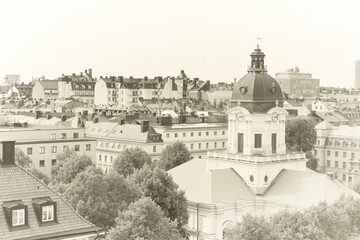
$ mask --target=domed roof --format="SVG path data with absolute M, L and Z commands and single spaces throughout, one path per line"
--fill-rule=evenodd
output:
M 284 101 L 282 91 L 280 86 L 276 80 L 269 75 L 268 76 L 266 68 L 264 65 L 264 61 L 265 53 L 264 55 L 258 47 L 251 55 L 252 58 L 251 67 L 248 68 L 248 73 L 237 82 L 234 87 L 231 100 L 233 106 L 239 105 L 245 108 L 250 112 L 261 113 L 265 113 L 272 108 L 277 106 L 282 107 Z

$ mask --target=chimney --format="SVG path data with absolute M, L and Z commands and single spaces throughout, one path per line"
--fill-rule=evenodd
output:
M 139 113 L 137 112 L 134 113 L 134 118 L 137 119 L 139 118 Z
M 47 118 L 48 120 L 51 119 L 51 114 L 47 114 Z
M 234 78 L 234 84 L 236 84 L 236 78 Z
M 99 118 L 98 117 L 94 117 L 93 122 L 94 123 L 98 123 L 99 122 Z
M 63 114 L 62 116 L 61 114 L 61 120 L 62 122 L 66 121 L 67 117 L 67 116 Z
M 41 118 L 41 116 L 42 112 L 38 110 L 36 110 L 35 113 L 35 119 L 37 119 Z
M 141 121 L 141 133 L 143 133 L 147 131 L 148 131 L 149 127 L 149 120 L 145 120 Z
M 87 117 L 88 115 L 88 110 L 83 110 L 82 115 L 84 116 L 82 117 Z
M 92 69 L 90 67 L 88 70 L 88 76 L 92 78 Z
M 162 116 L 160 119 L 160 124 L 164 126 L 167 126 L 172 125 L 172 120 L 171 116 Z
M 15 165 L 15 141 L 2 141 L 0 145 L 0 161 L 1 165 L 5 166 L 6 165 Z
M 125 119 L 120 119 L 118 123 L 120 125 L 124 125 L 125 123 Z

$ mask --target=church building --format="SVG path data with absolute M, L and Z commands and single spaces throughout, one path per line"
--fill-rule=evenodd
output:
M 268 216 L 281 210 L 300 210 L 317 204 L 322 201 L 333 202 L 343 195 L 359 197 L 359 195 L 326 175 L 315 172 L 307 168 L 305 154 L 301 152 L 290 152 L 286 150 L 285 137 L 285 118 L 288 113 L 283 107 L 284 100 L 281 88 L 277 81 L 268 74 L 264 61 L 265 55 L 258 46 L 251 55 L 251 64 L 248 68 L 248 73 L 237 82 L 232 92 L 231 107 L 228 111 L 228 141 L 227 150 L 220 152 L 208 152 L 207 158 L 191 160 L 169 171 L 174 180 L 185 193 L 188 201 L 189 220 L 187 230 L 190 240 L 219 240 L 223 239 L 223 230 L 241 220 L 243 215 L 247 214 Z

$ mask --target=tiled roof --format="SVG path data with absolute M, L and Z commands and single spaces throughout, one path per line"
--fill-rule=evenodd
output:
M 88 222 L 78 215 L 72 207 L 56 193 L 24 170 L 16 166 L 8 166 L 6 167 L 0 167 L 0 203 L 2 204 L 7 201 L 21 200 L 23 204 L 28 207 L 28 228 L 15 231 L 10 231 L 5 218 L 4 211 L 0 211 L 0 233 L 1 239 L 11 240 L 24 239 L 54 239 L 60 236 L 64 236 L 68 233 L 73 232 L 84 233 L 92 233 L 100 229 Z M 52 201 L 56 202 L 57 219 L 57 223 L 55 223 L 44 226 L 39 226 L 32 204 L 32 198 L 50 197 Z M 42 238 L 39 236 L 53 236 L 50 238 Z
M 57 90 L 58 88 L 58 82 L 60 81 L 54 80 L 42 80 L 39 82 L 44 89 L 49 90 Z
M 96 82 L 92 82 L 88 81 L 89 82 L 83 81 L 72 81 L 71 83 L 72 89 L 78 91 L 82 90 L 87 91 L 94 91 L 95 83 Z

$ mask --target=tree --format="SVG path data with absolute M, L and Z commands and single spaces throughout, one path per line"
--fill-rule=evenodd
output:
M 242 239 L 251 240 L 277 240 L 278 236 L 273 232 L 269 223 L 269 222 L 264 219 L 264 217 L 255 217 L 249 214 L 243 216 L 242 221 L 238 223 L 233 227 L 224 231 L 224 240 L 238 240 Z
M 311 169 L 315 171 L 316 171 L 318 164 L 318 162 L 319 160 L 313 156 L 315 155 L 311 154 L 313 153 L 309 151 L 305 153 L 305 157 L 309 160 L 306 162 L 306 166 Z
M 147 164 L 151 164 L 151 157 L 142 149 L 138 147 L 134 148 L 130 148 L 123 151 L 121 153 L 114 161 L 112 170 L 125 177 L 132 174 L 135 170 L 140 169 L 145 165 Z
M 65 159 L 61 161 L 61 165 L 56 168 L 56 171 L 52 171 L 52 177 L 54 182 L 59 183 L 68 184 L 72 182 L 76 175 L 84 171 L 90 166 L 94 166 L 94 164 L 90 157 L 85 155 L 80 156 L 76 154 L 72 154 L 72 155 Z
M 186 146 L 182 143 L 180 142 L 176 142 L 175 144 L 169 145 L 166 146 L 161 153 L 160 159 L 159 162 L 159 166 L 160 166 L 166 170 L 166 171 L 182 164 L 190 160 L 190 153 Z
M 185 195 L 184 191 L 179 190 L 177 184 L 173 181 L 171 176 L 167 172 L 162 169 L 158 167 L 153 168 L 153 169 L 149 166 L 144 166 L 143 168 L 135 171 L 133 175 L 129 176 L 128 181 L 138 186 L 142 191 L 144 197 L 150 197 L 153 201 L 159 205 L 164 212 L 166 217 L 167 217 L 172 221 L 177 221 L 178 228 L 180 233 L 184 235 L 184 231 L 182 228 L 188 221 L 187 201 Z
M 114 172 L 104 175 L 101 169 L 96 168 L 91 165 L 88 169 L 78 174 L 75 178 L 69 185 L 64 195 L 65 199 L 78 211 L 80 215 L 87 219 L 98 226 L 108 228 L 113 227 L 119 210 L 120 211 L 127 207 L 130 203 L 140 197 L 140 192 L 135 186 L 128 182 L 121 176 Z
M 312 150 L 314 146 L 316 138 L 315 124 L 314 121 L 310 120 L 296 119 L 298 120 L 293 120 L 286 122 L 285 137 L 286 145 L 288 150 L 307 152 Z
M 176 227 L 176 223 L 171 221 L 165 217 L 159 206 L 149 198 L 142 198 L 137 201 L 131 204 L 128 209 L 119 213 L 119 216 L 116 220 L 116 227 L 110 230 L 107 236 L 106 240 L 138 240 L 142 239 L 155 240 L 180 240 L 181 238 L 178 232 Z
M 15 152 L 15 161 L 17 165 L 24 169 L 35 177 L 41 181 L 46 184 L 49 184 L 50 180 L 50 178 L 39 170 L 35 168 L 35 167 L 30 157 L 26 155 L 25 154 L 20 148 L 16 147 Z

